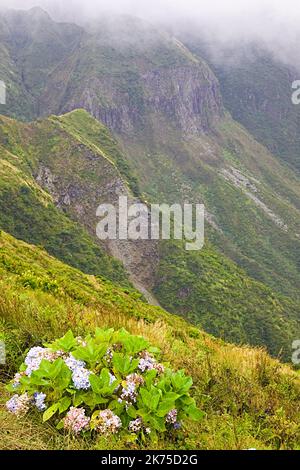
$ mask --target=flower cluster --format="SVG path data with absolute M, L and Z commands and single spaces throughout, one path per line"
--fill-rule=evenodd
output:
M 64 419 L 63 421 L 64 429 L 65 429 L 75 434 L 79 434 L 80 432 L 85 430 L 89 428 L 90 418 L 85 415 L 85 409 L 83 408 L 79 408 L 71 407 Z
M 166 419 L 166 423 L 171 424 L 175 424 L 177 421 L 177 413 L 178 415 L 177 409 L 173 409 L 167 414 Z
M 71 355 L 73 354 L 69 354 L 69 355 L 64 361 L 65 363 L 69 368 L 72 372 L 72 379 L 74 386 L 77 390 L 88 390 L 90 387 L 89 376 L 90 378 L 91 372 L 87 369 L 86 368 L 86 363 L 83 361 L 77 360 Z
M 144 338 L 131 335 L 123 329 L 117 332 L 104 330 L 94 335 L 88 334 L 85 338 L 77 337 L 70 331 L 63 337 L 44 347 L 34 347 L 28 352 L 24 363 L 7 388 L 13 395 L 6 404 L 7 409 L 17 417 L 23 416 L 32 408 L 42 412 L 44 421 L 51 420 L 54 425 L 78 436 L 82 431 L 93 438 L 97 433 L 106 436 L 120 432 L 124 435 L 131 433 L 130 438 L 143 440 L 148 434 L 150 439 L 155 439 L 156 433 L 173 433 L 175 429 L 179 429 L 186 418 L 201 419 L 201 415 L 188 391 L 193 381 L 182 371 L 175 372 L 158 362 L 148 342 Z M 42 360 L 49 361 L 44 368 Z
M 144 372 L 148 370 L 152 370 L 156 361 L 155 360 L 147 351 L 143 351 L 140 355 L 141 358 L 138 366 L 141 371 Z
M 130 432 L 137 433 L 141 431 L 143 426 L 143 422 L 141 418 L 137 418 L 137 419 L 130 421 L 128 428 Z
M 104 356 L 104 360 L 108 363 L 110 364 L 112 360 L 113 356 L 113 350 L 112 348 L 108 348 Z
M 144 380 L 143 377 L 136 373 L 127 376 L 121 392 L 121 402 L 124 401 L 128 405 L 129 405 L 136 402 L 138 392 L 137 389 L 139 386 L 144 384 Z
M 79 336 L 75 338 L 77 339 L 76 340 L 79 345 L 83 347 L 86 347 L 87 345 L 86 341 L 80 336 Z
M 30 406 L 30 402 L 31 400 L 27 393 L 20 395 L 15 394 L 6 404 L 8 411 L 14 414 L 19 417 L 25 415 L 28 411 Z
M 72 379 L 74 386 L 77 390 L 88 390 L 90 387 L 90 383 L 89 378 L 91 374 L 91 373 L 88 369 L 82 368 L 78 368 L 74 370 L 72 375 Z
M 25 372 L 27 376 L 31 376 L 32 372 L 38 370 L 43 359 L 50 361 L 54 361 L 63 354 L 61 351 L 51 351 L 51 350 L 47 348 L 37 347 L 33 347 L 28 353 L 25 359 L 25 364 L 27 367 Z
M 122 425 L 121 419 L 109 409 L 105 409 L 107 410 L 100 411 L 96 419 L 97 419 L 96 431 L 103 435 L 114 434 L 118 432 Z
M 39 411 L 45 411 L 47 407 L 45 403 L 46 395 L 47 394 L 41 393 L 36 392 L 33 396 L 34 402 L 34 403 L 36 407 Z
M 167 414 L 166 419 L 166 423 L 172 425 L 175 430 L 177 430 L 181 428 L 181 423 L 177 421 L 178 415 L 178 411 L 177 409 L 173 409 Z
M 165 370 L 164 366 L 156 361 L 154 357 L 147 351 L 142 351 L 144 352 L 141 352 L 139 356 L 140 356 L 139 368 L 141 372 L 145 372 L 149 370 L 153 370 L 153 369 L 157 370 L 158 374 L 163 374 Z
M 21 378 L 25 376 L 26 375 L 25 372 L 19 372 L 21 373 L 16 373 L 13 380 L 13 388 L 15 388 L 15 389 L 19 387 L 20 386 L 20 382 Z
M 142 418 L 138 418 L 129 422 L 128 430 L 132 433 L 138 434 L 139 432 L 143 431 L 147 434 L 149 434 L 151 433 L 151 429 L 149 427 L 145 427 L 143 422 Z

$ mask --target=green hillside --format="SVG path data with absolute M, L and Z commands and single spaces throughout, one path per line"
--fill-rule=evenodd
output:
M 7 400 L 7 395 L 3 386 L 16 370 L 28 348 L 56 338 L 72 328 L 76 334 L 83 335 L 93 330 L 95 326 L 120 328 L 124 327 L 133 334 L 142 335 L 162 350 L 163 356 L 176 369 L 185 368 L 192 377 L 194 382 L 192 393 L 199 407 L 205 411 L 205 418 L 198 424 L 189 423 L 176 442 L 160 441 L 155 447 L 159 449 L 243 449 L 247 448 L 268 449 L 299 449 L 300 444 L 299 413 L 299 401 L 300 385 L 298 373 L 272 359 L 260 349 L 239 348 L 215 339 L 157 307 L 152 307 L 138 300 L 132 295 L 107 281 L 88 276 L 50 257 L 45 251 L 17 240 L 2 232 L 0 238 L 0 287 L 2 293 L 0 303 L 0 333 L 7 346 L 7 367 L 1 370 L 1 401 Z M 0 413 L 0 449 L 120 449 L 137 448 L 136 444 L 118 440 L 110 441 L 100 439 L 94 443 L 83 439 L 71 440 L 49 425 L 42 425 L 39 417 L 34 414 L 18 421 L 2 407 Z
M 122 265 L 110 256 L 110 245 L 104 247 L 96 237 L 96 209 L 100 202 L 115 202 L 120 188 L 137 187 L 136 179 L 115 142 L 106 128 L 81 109 L 60 117 L 52 117 L 29 124 L 25 124 L 2 117 L 0 148 L 1 157 L 0 196 L 2 210 L 0 216 L 0 228 L 23 240 L 43 247 L 51 254 L 63 261 L 90 274 L 101 275 L 129 288 L 130 284 Z M 141 247 L 133 244 L 125 248 L 123 244 L 116 241 L 121 257 L 135 259 L 130 266 L 129 277 L 141 275 L 146 250 L 151 286 L 141 283 L 142 288 L 150 291 L 164 308 L 183 316 L 215 335 L 240 344 L 265 345 L 272 354 L 289 361 L 291 356 L 291 342 L 300 334 L 299 303 L 279 295 L 273 290 L 254 280 L 207 241 L 205 249 L 192 254 L 168 241 L 158 245 L 148 240 Z
M 108 255 L 102 247 L 96 243 L 81 224 L 76 223 L 61 210 L 57 208 L 57 203 L 49 193 L 44 191 L 33 177 L 38 144 L 34 145 L 30 138 L 30 127 L 0 116 L 0 204 L 1 208 L 0 217 L 0 227 L 16 237 L 43 247 L 50 253 L 67 263 L 87 273 L 104 276 L 125 286 L 131 285 L 122 264 Z M 43 139 L 42 129 L 39 138 L 40 149 L 44 156 L 48 155 L 50 142 Z M 61 141 L 65 143 L 63 133 L 60 135 Z
M 179 35 L 185 44 L 195 55 L 206 58 L 219 80 L 225 105 L 235 120 L 241 123 L 255 138 L 269 149 L 272 153 L 299 173 L 300 163 L 299 145 L 300 141 L 300 108 L 292 103 L 292 83 L 300 78 L 297 68 L 282 62 L 258 44 L 248 43 L 239 46 L 225 47 L 213 41 L 205 41 L 202 36 L 192 33 Z M 219 49 L 219 55 L 213 52 Z
M 8 102 L 0 112 L 26 120 L 51 114 L 61 115 L 77 108 L 83 108 L 109 128 L 119 145 L 118 155 L 114 155 L 120 172 L 137 196 L 142 192 L 149 202 L 204 202 L 207 209 L 207 236 L 216 247 L 240 266 L 252 277 L 285 295 L 299 298 L 299 242 L 300 227 L 299 188 L 299 176 L 261 145 L 242 127 L 227 115 L 224 102 L 230 109 L 228 95 L 211 69 L 191 45 L 192 52 L 175 37 L 144 21 L 127 16 L 106 17 L 84 28 L 57 23 L 39 8 L 25 12 L 9 12 L 1 16 L 3 25 L 0 43 L 5 59 L 0 66 L 0 73 L 8 82 Z M 277 142 L 293 141 L 287 131 L 277 132 L 278 125 L 270 126 L 267 119 L 266 128 L 273 130 L 266 141 L 253 130 L 254 136 L 269 146 L 271 139 L 276 145 L 272 149 L 277 154 Z M 251 108 L 251 123 L 255 118 L 257 128 L 264 129 L 261 125 L 266 116 L 258 105 L 258 110 Z M 78 116 L 72 118 L 71 127 L 83 137 L 87 127 Z M 251 83 L 258 87 L 271 74 L 270 69 L 260 69 L 261 81 L 250 74 Z M 95 142 L 99 137 L 104 140 L 103 131 L 97 130 L 94 124 L 87 138 Z M 227 83 L 235 101 L 242 94 L 231 81 Z M 15 41 L 17 24 L 22 24 L 22 33 Z M 29 99 L 31 108 L 24 104 L 20 110 L 15 106 Z M 241 115 L 232 113 L 252 131 Z M 271 111 L 272 116 L 282 115 L 276 109 Z M 70 118 L 64 118 L 64 124 L 69 126 Z M 11 76 L 13 66 L 18 68 Z M 285 139 L 281 139 L 282 132 L 286 134 Z M 232 81 L 236 76 L 229 73 Z

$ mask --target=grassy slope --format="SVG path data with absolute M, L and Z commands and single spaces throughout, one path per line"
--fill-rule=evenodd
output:
M 47 251 L 63 261 L 88 273 L 104 276 L 129 287 L 130 285 L 123 267 L 118 261 L 107 255 L 104 251 L 92 238 L 82 226 L 76 223 L 56 207 L 52 197 L 37 184 L 32 176 L 36 163 L 36 153 L 38 148 L 46 157 L 49 153 L 49 147 L 53 141 L 58 146 L 60 142 L 69 145 L 63 132 L 57 131 L 55 136 L 55 126 L 51 127 L 51 122 L 45 124 L 49 132 L 48 139 L 43 140 L 44 134 L 41 128 L 35 146 L 32 141 L 35 137 L 34 131 L 31 127 L 1 116 L 0 121 L 0 202 L 1 207 L 0 220 L 0 227 L 18 238 L 44 247 Z
M 200 253 L 194 252 L 188 252 L 178 243 L 168 243 L 164 242 L 161 246 L 160 262 L 155 289 L 155 294 L 160 300 L 163 307 L 186 318 L 212 334 L 237 344 L 266 345 L 273 355 L 289 361 L 291 353 L 290 348 L 293 341 L 300 333 L 299 312 L 300 304 L 276 293 L 264 285 L 250 278 L 230 260 L 214 250 L 208 242 L 205 247 Z
M 300 334 L 299 315 L 299 304 L 277 294 L 272 290 L 248 277 L 244 271 L 240 269 L 209 244 L 206 245 L 206 250 L 192 254 L 187 252 L 179 246 L 175 247 L 169 244 L 162 244 L 160 251 L 160 261 L 155 282 L 155 295 L 167 310 L 187 317 L 212 333 L 238 343 L 247 341 L 254 345 L 261 344 L 267 345 L 273 355 L 282 354 L 285 359 L 289 358 L 291 341 Z M 265 221 L 253 204 L 247 212 L 245 205 L 245 200 L 238 190 L 234 190 L 211 172 L 214 181 L 210 181 L 215 193 L 207 188 L 205 180 L 202 184 L 214 204 L 223 220 L 223 226 L 233 235 L 240 232 L 240 238 L 236 236 L 237 242 L 243 246 L 247 243 L 253 254 L 258 260 L 258 248 L 260 243 L 264 251 L 264 261 L 270 271 L 272 270 L 272 256 L 276 258 L 286 280 L 290 276 L 292 282 L 296 282 L 300 274 L 290 260 L 297 264 L 299 253 L 292 242 L 282 239 L 282 230 L 273 228 L 273 222 Z M 94 145 L 104 141 L 107 130 L 81 109 L 59 118 L 66 130 L 85 137 L 87 143 Z M 176 196 L 170 192 L 172 188 L 180 190 L 180 180 L 175 184 L 166 178 L 166 172 L 161 172 L 164 180 L 160 189 L 156 180 L 151 179 L 152 198 L 164 197 L 169 189 L 168 200 L 173 203 Z M 266 174 L 269 161 L 264 149 L 250 141 L 256 151 L 263 154 L 259 165 L 254 158 L 250 146 L 250 155 L 244 154 L 238 163 L 241 168 L 244 163 Z M 222 129 L 222 139 L 226 140 L 226 133 L 241 140 L 242 144 L 249 149 L 250 144 L 238 125 L 229 123 L 233 129 Z M 268 229 L 273 235 L 272 243 L 267 248 L 263 233 L 259 232 L 259 238 L 255 233 L 255 226 L 264 223 Z M 234 207 L 234 224 L 227 221 L 223 209 L 227 208 L 226 215 L 230 209 L 230 205 Z M 256 265 L 245 258 L 245 262 L 254 275 Z M 297 191 L 295 182 L 291 181 L 290 190 L 292 196 Z M 105 148 L 116 162 L 118 162 L 110 148 Z M 245 232 L 241 232 L 241 221 L 243 221 Z M 281 248 L 276 253 L 276 242 Z M 222 242 L 225 238 L 221 236 L 217 243 Z M 275 186 L 275 181 L 270 174 L 271 181 Z M 282 278 L 278 274 L 277 283 Z
M 26 348 L 62 334 L 71 326 L 79 335 L 99 325 L 103 327 L 126 327 L 130 332 L 143 335 L 162 349 L 165 359 L 170 361 L 175 368 L 184 368 L 193 376 L 194 384 L 193 393 L 198 403 L 207 413 L 205 420 L 198 425 L 192 424 L 188 427 L 184 440 L 176 443 L 159 442 L 158 448 L 241 449 L 252 447 L 263 449 L 300 447 L 299 406 L 300 382 L 298 373 L 272 359 L 260 349 L 239 348 L 217 340 L 158 308 L 149 306 L 109 282 L 85 275 L 51 257 L 39 248 L 25 244 L 2 232 L 0 239 L 0 287 L 1 291 L 0 312 L 2 337 L 6 340 L 8 356 L 8 366 L 0 372 L 2 381 L 6 381 L 18 365 Z M 127 448 L 131 446 L 123 442 L 100 442 L 93 444 L 79 440 L 75 441 L 61 435 L 49 426 L 42 426 L 37 416 L 30 416 L 25 420 L 15 420 L 4 409 L 0 409 L 0 448 L 5 449 L 16 449 Z M 5 400 L 6 394 L 1 386 L 1 401 Z
M 3 168 L 0 178 L 2 188 L 0 195 L 3 209 L 0 216 L 1 227 L 18 238 L 45 247 L 47 251 L 67 263 L 91 274 L 102 274 L 110 279 L 127 285 L 120 265 L 103 253 L 83 229 L 67 218 L 66 213 L 81 221 L 90 232 L 96 227 L 95 209 L 103 195 L 97 193 L 98 188 L 112 182 L 115 177 L 115 164 L 134 190 L 139 191 L 136 180 L 107 129 L 81 109 L 60 117 L 53 117 L 28 125 L 2 118 Z M 280 355 L 286 360 L 290 360 L 290 345 L 300 332 L 298 313 L 298 304 L 278 295 L 252 279 L 208 243 L 204 251 L 192 254 L 170 244 L 161 244 L 160 261 L 154 281 L 155 294 L 164 308 L 188 318 L 211 333 L 237 343 L 249 343 L 255 345 L 265 345 L 274 356 Z M 72 210 L 74 203 L 62 212 L 55 208 L 49 195 L 41 190 L 30 175 L 35 173 L 41 164 L 49 168 L 54 176 L 61 179 L 63 188 L 78 188 L 78 204 L 84 204 L 86 215 L 78 217 Z M 91 160 L 90 151 L 96 156 Z M 90 167 L 90 161 L 98 164 Z M 113 163 L 106 162 L 108 157 Z

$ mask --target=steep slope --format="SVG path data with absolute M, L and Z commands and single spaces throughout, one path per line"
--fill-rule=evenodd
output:
M 181 438 L 173 443 L 158 442 L 156 448 L 183 449 L 243 449 L 247 448 L 268 449 L 298 449 L 300 444 L 299 424 L 300 382 L 298 373 L 274 360 L 260 349 L 239 348 L 215 339 L 157 307 L 151 307 L 109 282 L 86 275 L 61 263 L 39 248 L 21 242 L 2 232 L 0 236 L 0 336 L 7 344 L 7 363 L 0 373 L 0 394 L 1 404 L 6 398 L 4 384 L 15 371 L 27 349 L 42 342 L 51 340 L 65 333 L 70 327 L 78 334 L 85 334 L 97 325 L 103 327 L 124 327 L 133 334 L 141 334 L 162 350 L 164 360 L 169 361 L 175 369 L 185 368 L 194 380 L 193 393 L 199 406 L 207 415 L 199 424 L 189 423 Z M 99 440 L 96 444 L 80 439 L 71 440 L 51 427 L 42 425 L 36 416 L 31 415 L 24 420 L 17 420 L 6 412 L 5 407 L 0 408 L 0 449 L 128 449 L 128 443 L 121 440 Z
M 55 199 L 55 195 L 51 196 L 49 192 L 45 192 L 35 180 L 33 174 L 35 150 L 32 140 L 36 137 L 31 127 L 0 116 L 0 227 L 8 231 L 17 237 L 44 247 L 47 251 L 63 261 L 88 273 L 104 276 L 125 286 L 131 286 L 128 276 L 120 262 L 105 253 L 104 247 L 96 243 L 95 239 L 89 235 L 82 223 L 76 223 L 61 210 L 59 210 L 59 201 Z M 50 141 L 43 140 L 42 130 L 39 135 L 40 150 L 46 157 Z M 49 185 L 51 180 L 51 175 L 48 171 L 47 176 Z
M 181 36 L 185 43 L 195 54 L 206 58 L 219 80 L 225 105 L 235 119 L 245 126 L 250 133 L 276 156 L 299 172 L 300 168 L 300 155 L 299 151 L 300 137 L 300 107 L 292 103 L 292 85 L 294 81 L 299 80 L 299 71 L 295 68 L 281 62 L 263 48 L 256 44 L 248 44 L 238 47 L 225 47 L 217 43 L 204 41 L 200 36 L 190 34 Z
M 79 44 L 82 31 L 77 25 L 63 24 L 56 24 L 45 11 L 39 8 L 33 8 L 29 11 L 21 10 L 9 10 L 0 17 L 0 64 L 0 78 L 8 84 L 7 106 L 0 105 L 0 113 L 5 114 L 9 109 L 9 115 L 23 119 L 33 119 L 40 114 L 40 105 L 39 98 L 47 83 L 49 76 L 61 61 L 65 60 Z
M 207 209 L 207 221 L 212 228 L 210 238 L 222 251 L 245 269 L 250 275 L 287 295 L 298 296 L 300 280 L 299 265 L 299 247 L 300 219 L 299 206 L 300 192 L 299 178 L 283 165 L 226 114 L 218 81 L 206 62 L 194 55 L 175 38 L 140 20 L 128 17 L 103 18 L 102 22 L 90 26 L 86 30 L 53 22 L 48 16 L 34 10 L 27 13 L 17 13 L 25 23 L 24 28 L 28 35 L 26 44 L 9 49 L 9 56 L 18 64 L 17 53 L 24 57 L 21 69 L 24 74 L 29 69 L 33 80 L 26 79 L 27 87 L 37 103 L 36 115 L 59 114 L 83 107 L 112 130 L 128 162 L 135 167 L 141 189 L 149 201 L 168 202 L 205 202 Z M 15 24 L 10 15 L 3 17 L 6 29 L 4 44 L 10 43 Z M 33 58 L 40 57 L 41 46 L 52 67 L 46 67 L 43 74 L 38 73 L 42 65 L 33 63 Z M 58 49 L 58 43 L 52 43 L 52 35 L 64 44 L 57 58 L 53 51 Z M 39 28 L 30 29 L 31 16 L 46 32 L 42 34 Z M 13 113 L 8 104 L 5 113 Z
M 109 240 L 102 242 L 96 238 L 96 209 L 100 203 L 111 203 L 117 205 L 119 195 L 127 195 L 130 203 L 137 200 L 129 189 L 138 190 L 138 186 L 135 178 L 107 129 L 82 109 L 59 117 L 54 116 L 29 124 L 25 124 L 2 117 L 1 122 L 0 152 L 1 156 L 0 196 L 1 204 L 0 227 L 23 240 L 44 246 L 48 251 L 62 260 L 91 274 L 101 274 L 124 285 L 128 282 L 120 265 L 106 254 L 114 255 L 123 263 L 131 281 L 152 302 L 158 301 L 172 313 L 177 313 L 200 325 L 206 330 L 236 343 L 249 343 L 255 345 L 266 345 L 272 354 L 281 356 L 289 362 L 291 342 L 300 334 L 299 304 L 276 294 L 270 289 L 248 277 L 235 263 L 231 262 L 207 241 L 204 250 L 190 254 L 179 244 L 146 240 L 131 241 Z M 89 252 L 83 242 L 88 243 Z

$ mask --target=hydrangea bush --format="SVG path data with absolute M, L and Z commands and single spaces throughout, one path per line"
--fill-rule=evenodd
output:
M 93 437 L 98 434 L 104 435 L 127 434 L 133 438 L 144 441 L 148 438 L 154 440 L 162 433 L 176 433 L 184 424 L 187 419 L 200 420 L 204 414 L 196 407 L 194 400 L 189 393 L 193 380 L 182 371 L 174 372 L 168 366 L 158 361 L 159 351 L 151 346 L 144 338 L 131 335 L 125 330 L 115 331 L 111 329 L 105 330 L 97 328 L 94 334 L 84 338 L 75 337 L 70 330 L 64 337 L 42 347 L 34 347 L 28 353 L 19 371 L 7 388 L 13 395 L 7 403 L 7 409 L 18 417 L 24 416 L 30 409 L 35 408 L 43 414 L 43 421 L 52 420 L 58 429 L 63 429 L 75 435 L 87 435 Z

